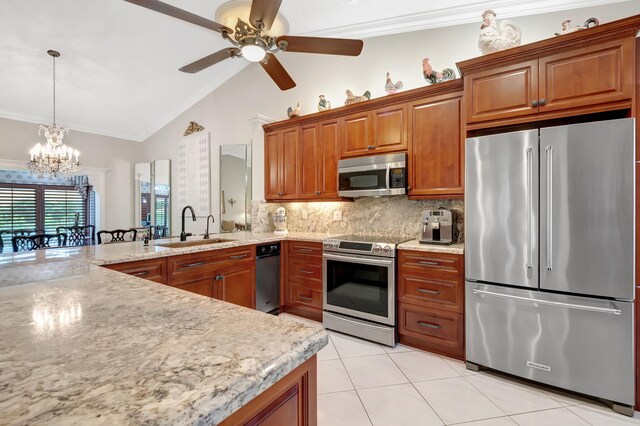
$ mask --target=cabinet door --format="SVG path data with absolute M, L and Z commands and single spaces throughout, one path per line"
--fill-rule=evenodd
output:
M 302 126 L 300 132 L 300 175 L 301 179 L 300 186 L 300 198 L 309 199 L 316 199 L 320 194 L 320 169 L 323 165 L 319 163 L 320 153 L 318 124 L 311 124 L 313 125 Z
M 272 132 L 265 135 L 265 149 L 264 153 L 265 157 L 265 199 L 267 200 L 278 199 L 280 191 L 280 166 L 282 162 L 282 140 L 280 132 Z
M 214 297 L 215 287 L 215 279 L 212 277 L 208 277 L 206 278 L 196 279 L 180 285 L 175 285 L 174 287 L 191 292 L 202 295 L 210 297 Z
M 445 196 L 459 197 L 463 195 L 464 173 L 463 154 L 464 156 L 461 116 L 461 99 L 459 95 L 451 98 L 442 98 L 415 102 L 409 105 L 409 156 L 410 166 L 408 171 L 410 188 L 409 196 L 413 198 L 433 198 Z
M 540 112 L 544 112 L 624 100 L 633 98 L 634 85 L 633 79 L 634 69 L 634 38 L 627 38 L 558 54 L 539 59 L 539 84 Z
M 374 149 L 371 121 L 371 113 L 366 112 L 364 113 L 355 114 L 342 118 L 341 125 L 342 129 L 341 152 L 341 157 L 346 157 L 370 154 Z
M 255 309 L 255 287 L 256 269 L 255 264 L 236 267 L 232 267 L 216 271 L 215 279 L 217 283 L 215 297 L 225 301 L 250 308 Z
M 327 199 L 333 199 L 338 198 L 338 172 L 339 150 L 339 130 L 338 119 L 330 120 L 320 123 L 320 142 L 321 158 L 318 158 L 318 166 L 321 176 L 320 180 L 321 184 L 321 191 L 320 198 Z
M 407 110 L 406 105 L 398 105 L 376 110 L 372 113 L 374 144 L 374 150 L 375 154 L 407 150 L 407 144 L 406 132 L 407 126 Z
M 299 138 L 299 129 L 297 127 L 289 129 L 282 130 L 282 145 L 283 153 L 281 163 L 281 179 L 280 192 L 281 194 L 279 198 L 284 199 L 294 199 L 298 196 L 299 168 L 299 158 L 298 154 Z
M 538 60 L 497 68 L 482 72 L 475 73 L 464 77 L 464 90 L 467 107 L 467 122 L 470 123 L 507 118 L 533 114 L 538 112 L 538 107 L 533 104 L 538 98 Z

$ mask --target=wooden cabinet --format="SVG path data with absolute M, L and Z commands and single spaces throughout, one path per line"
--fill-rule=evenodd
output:
M 451 93 L 409 103 L 409 154 L 408 179 L 409 187 L 408 194 L 410 199 L 439 198 L 445 197 L 454 198 L 463 197 L 464 189 L 464 125 L 462 117 L 462 91 L 455 91 Z
M 398 258 L 398 325 L 401 343 L 459 358 L 464 358 L 464 267 L 462 255 L 400 250 Z
M 589 35 L 574 34 L 544 41 L 457 64 L 464 76 L 467 121 L 472 129 L 605 111 L 630 107 L 634 92 L 635 36 L 605 41 L 592 36 L 598 31 L 589 30 Z
M 282 251 L 286 253 L 283 259 L 282 265 L 281 300 L 281 308 L 283 312 L 287 312 L 318 321 L 322 320 L 322 247 L 321 243 L 294 241 L 285 241 Z
M 298 173 L 299 149 L 299 130 L 297 126 L 285 129 L 269 133 L 265 135 L 265 198 L 268 200 L 287 200 L 296 199 L 299 191 L 298 187 L 299 179 Z
M 255 310 L 256 296 L 256 268 L 255 263 L 248 265 L 235 266 L 223 269 L 217 270 L 214 277 L 217 283 L 216 291 L 214 297 L 227 302 L 247 307 Z
M 320 175 L 321 191 L 319 198 L 323 199 L 332 200 L 341 199 L 338 195 L 338 172 L 339 150 L 339 128 L 338 119 L 332 119 L 320 122 L 319 126 L 320 134 L 320 156 L 319 160 L 316 164 Z
M 367 155 L 380 154 L 407 150 L 406 127 L 407 118 L 406 105 L 401 104 L 347 116 L 341 119 L 342 137 L 340 144 L 342 158 Z
M 317 357 L 315 355 L 266 390 L 244 405 L 220 423 L 220 426 L 236 426 L 240 425 L 251 426 L 317 426 Z
M 155 258 L 157 259 L 152 259 L 129 262 L 107 265 L 103 267 L 159 283 L 166 284 L 167 280 L 167 258 Z
M 209 277 L 201 278 L 197 278 L 192 280 L 186 281 L 180 284 L 172 285 L 175 287 L 187 291 L 209 297 L 216 297 L 215 293 L 216 289 L 216 280 L 213 275 Z

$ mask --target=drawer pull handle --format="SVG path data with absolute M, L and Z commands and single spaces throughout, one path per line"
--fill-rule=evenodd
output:
M 132 276 L 144 276 L 149 274 L 149 271 L 141 271 L 139 272 L 131 273 Z
M 299 270 L 300 273 L 307 274 L 314 274 L 314 272 L 313 271 L 301 270 L 303 269 Z
M 418 261 L 419 264 L 426 265 L 438 265 L 439 263 L 435 261 L 424 261 L 420 260 L 422 261 Z
M 311 297 L 299 296 L 299 299 L 306 301 L 311 301 L 314 299 Z
M 440 329 L 441 327 L 440 325 L 428 322 L 420 321 L 419 320 L 417 324 L 421 327 L 424 327 L 434 329 Z
M 218 275 L 214 277 L 215 282 L 216 281 L 220 281 L 224 280 L 224 276 L 222 275 Z
M 308 253 L 316 251 L 313 249 L 309 249 L 299 248 L 294 251 Z
M 441 294 L 441 291 L 439 290 L 432 290 L 421 288 L 416 289 L 420 292 L 430 294 Z
M 229 259 L 237 259 L 246 258 L 247 256 L 247 254 L 241 254 L 243 255 L 238 255 L 230 256 Z
M 199 262 L 190 263 L 186 264 L 183 265 L 184 268 L 191 268 L 201 266 L 205 264 L 207 262 L 203 261 L 199 261 Z

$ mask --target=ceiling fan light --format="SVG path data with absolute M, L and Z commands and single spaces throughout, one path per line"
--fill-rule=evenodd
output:
M 252 62 L 259 62 L 263 60 L 266 54 L 265 50 L 261 46 L 257 45 L 250 44 L 244 46 L 241 48 L 242 56 L 246 59 Z
M 220 23 L 234 30 L 238 17 L 245 22 L 249 22 L 250 11 L 252 4 L 252 0 L 231 0 L 219 6 L 215 13 L 215 21 Z M 272 37 L 280 36 L 289 32 L 289 24 L 285 17 L 280 13 L 278 13 L 271 28 L 267 31 L 263 31 L 263 33 Z

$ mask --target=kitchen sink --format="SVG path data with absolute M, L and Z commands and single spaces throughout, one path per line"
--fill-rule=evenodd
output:
M 238 241 L 231 239 L 202 239 L 204 240 L 176 242 L 161 244 L 156 245 L 160 247 L 173 248 L 180 248 L 196 246 L 205 245 L 215 244 L 229 242 Z

